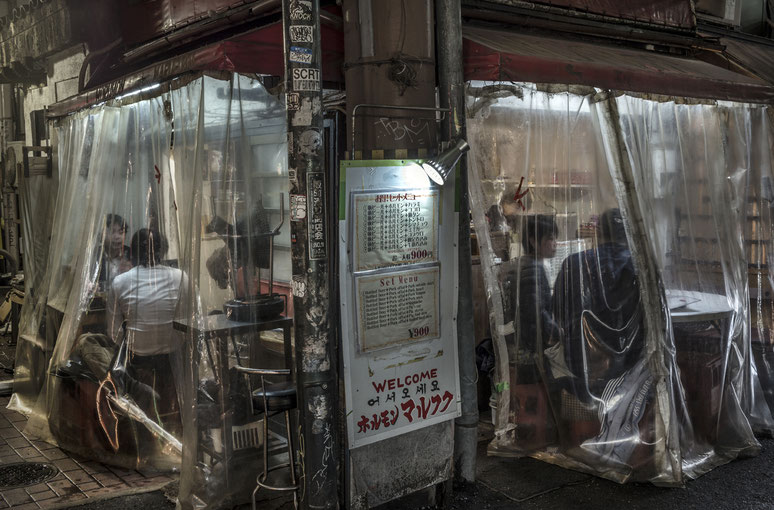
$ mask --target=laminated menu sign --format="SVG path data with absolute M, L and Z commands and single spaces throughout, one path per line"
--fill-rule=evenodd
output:
M 442 187 L 432 185 L 421 167 L 414 161 L 398 160 L 342 161 L 340 188 L 338 249 L 341 346 L 345 387 L 346 417 L 349 448 L 357 448 L 455 418 L 461 412 L 456 330 L 458 213 L 455 209 L 456 188 L 452 184 Z
M 395 345 L 421 341 L 438 337 L 440 333 L 439 304 L 439 280 L 440 272 L 438 266 L 406 270 L 392 271 L 388 273 L 355 277 L 358 335 L 361 353 Z
M 353 201 L 355 225 L 354 271 L 369 270 L 398 265 L 437 261 L 437 230 L 439 214 L 439 189 L 425 189 L 423 190 L 388 190 L 353 194 Z

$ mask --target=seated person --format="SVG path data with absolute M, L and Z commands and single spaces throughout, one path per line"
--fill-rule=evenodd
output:
M 160 397 L 154 408 L 144 410 L 150 416 L 174 415 L 175 425 L 179 426 L 178 401 L 175 380 L 179 377 L 181 368 L 179 335 L 174 332 L 172 324 L 178 302 L 187 285 L 187 279 L 180 269 L 159 264 L 167 249 L 167 241 L 157 230 L 141 229 L 132 237 L 131 248 L 134 267 L 114 278 L 107 298 L 109 334 L 116 343 L 125 342 L 127 351 L 126 372 L 128 376 L 152 388 Z
M 103 234 L 103 252 L 100 264 L 100 269 L 98 279 L 102 287 L 106 289 L 117 275 L 131 269 L 132 265 L 129 255 L 130 251 L 129 247 L 124 245 L 127 227 L 125 220 L 120 215 L 114 214 L 109 214 L 106 216 L 105 227 Z
M 642 318 L 639 285 L 629 249 L 623 222 L 619 209 L 615 208 L 606 211 L 600 216 L 598 228 L 598 244 L 596 248 L 568 256 L 563 263 L 554 285 L 553 309 L 558 322 L 566 333 L 565 348 L 565 358 L 569 369 L 575 377 L 575 397 L 588 402 L 601 393 L 607 380 L 617 377 L 635 362 L 642 344 Z
M 521 369 L 518 384 L 538 383 L 539 377 L 535 363 L 537 354 L 549 345 L 558 341 L 562 335 L 561 329 L 553 317 L 552 309 L 551 290 L 544 265 L 544 259 L 554 257 L 556 250 L 556 237 L 558 229 L 553 217 L 545 215 L 536 215 L 527 217 L 525 226 L 522 230 L 522 244 L 524 255 L 503 265 L 508 273 L 504 281 L 504 295 L 506 303 L 506 314 L 511 313 L 515 319 L 516 339 L 516 360 L 519 365 L 532 366 L 531 369 Z M 512 317 L 505 317 L 506 323 Z

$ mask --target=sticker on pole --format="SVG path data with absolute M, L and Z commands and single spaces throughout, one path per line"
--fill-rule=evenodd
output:
M 289 16 L 292 21 L 312 21 L 312 4 L 311 0 L 291 0 L 290 5 Z
M 306 64 L 312 64 L 312 55 L 313 53 L 311 48 L 308 48 L 296 46 L 291 46 L 290 49 L 289 60 L 292 62 Z
M 299 110 L 300 106 L 300 94 L 293 92 L 287 92 L 286 95 L 286 105 L 288 110 L 293 111 Z
M 320 70 L 316 68 L 294 68 L 292 72 L 293 91 L 297 92 L 312 91 L 320 91 Z
M 291 43 L 313 43 L 314 26 L 310 25 L 291 25 L 289 28 L 290 38 Z
M 308 222 L 309 250 L 309 256 L 310 260 L 317 260 L 327 258 L 327 245 L 325 203 L 324 176 L 323 172 L 311 172 L 307 174 L 307 187 L 309 210 Z
M 290 196 L 290 221 L 301 221 L 305 219 L 307 215 L 307 204 L 306 195 L 292 194 Z

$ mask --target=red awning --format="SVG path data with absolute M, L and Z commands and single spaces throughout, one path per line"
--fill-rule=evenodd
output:
M 190 70 L 220 70 L 247 73 L 255 73 L 279 76 L 284 75 L 284 53 L 282 24 L 278 22 L 247 33 L 185 54 L 170 60 L 183 59 L 190 62 Z M 323 24 L 321 28 L 322 48 L 322 81 L 343 83 L 343 32 Z
M 187 72 L 206 71 L 227 71 L 241 73 L 253 73 L 277 76 L 284 76 L 284 53 L 282 23 L 274 23 L 241 35 L 167 59 L 62 101 L 50 106 L 48 112 L 48 117 L 58 117 L 90 106 L 98 102 L 105 101 L 134 89 L 166 81 Z M 341 31 L 326 25 L 321 25 L 322 50 L 322 78 L 325 83 L 343 83 L 344 39 Z
M 628 48 L 564 39 L 556 39 L 477 27 L 465 27 L 463 31 L 464 71 L 466 80 L 519 81 L 525 82 L 582 85 L 622 91 L 663 94 L 672 96 L 717 99 L 751 102 L 774 102 L 774 88 L 762 80 L 742 75 L 695 59 L 671 56 Z

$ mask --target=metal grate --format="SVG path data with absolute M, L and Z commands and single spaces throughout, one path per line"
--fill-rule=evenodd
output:
M 45 482 L 55 477 L 60 471 L 53 465 L 45 463 L 31 463 L 17 463 L 0 466 L 0 489 L 29 486 Z

